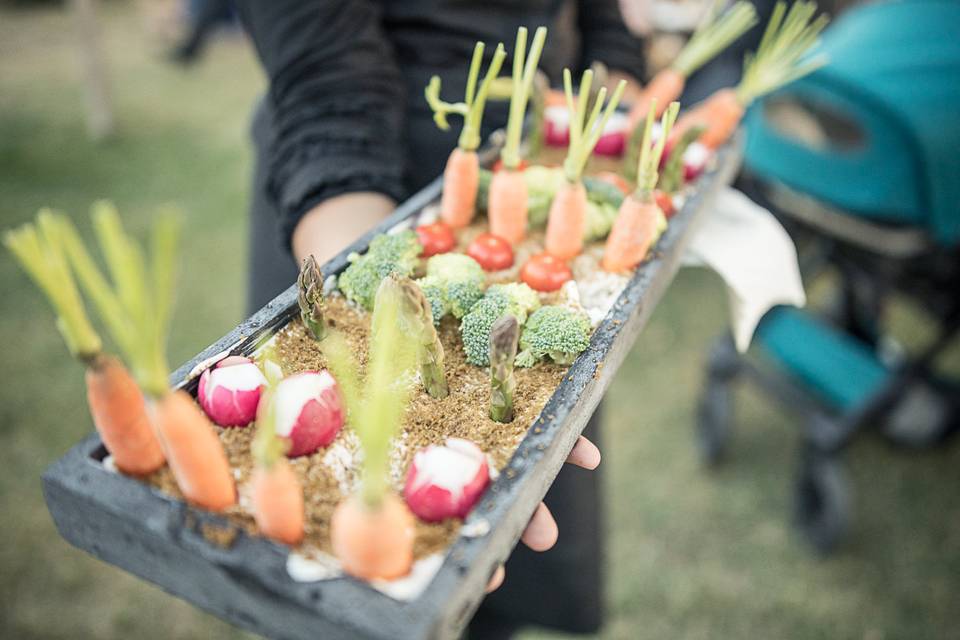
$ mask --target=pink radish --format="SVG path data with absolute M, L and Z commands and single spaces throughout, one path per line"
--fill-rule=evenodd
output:
M 330 444 L 335 438 L 344 424 L 345 414 L 338 386 L 330 373 L 325 370 L 319 372 L 311 371 L 299 373 L 283 379 L 277 384 L 273 397 L 276 431 L 278 435 L 291 441 L 287 456 L 292 458 L 311 453 Z
M 691 181 L 698 177 L 704 170 L 711 155 L 710 149 L 705 145 L 699 142 L 693 142 L 686 149 L 683 156 L 684 180 Z
M 490 482 L 488 463 L 484 454 L 472 441 L 456 438 L 448 438 L 444 446 L 432 445 L 417 452 L 409 468 L 404 491 L 404 497 L 411 511 L 423 521 L 436 522 L 453 517 L 465 518 Z
M 628 128 L 629 124 L 626 114 L 615 112 L 611 117 L 595 147 L 593 153 L 599 155 L 618 157 L 624 153 L 629 132 Z M 569 113 L 566 106 L 552 106 L 545 109 L 544 115 L 545 127 L 545 140 L 548 145 L 558 147 L 569 145 Z
M 569 113 L 565 104 L 562 106 L 549 106 L 544 111 L 544 139 L 547 145 L 557 147 L 562 147 L 569 144 Z
M 218 425 L 224 427 L 236 427 L 249 425 L 255 418 L 263 387 L 267 384 L 266 378 L 253 361 L 241 356 L 229 356 L 204 371 L 200 378 L 198 390 L 198 401 L 209 418 Z

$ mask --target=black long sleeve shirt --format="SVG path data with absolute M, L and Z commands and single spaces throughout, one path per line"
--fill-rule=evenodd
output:
M 375 191 L 399 200 L 441 172 L 448 152 L 456 144 L 456 124 L 446 133 L 434 128 L 422 91 L 431 75 L 441 75 L 445 99 L 462 100 L 467 67 L 476 41 L 486 42 L 488 62 L 497 41 L 512 50 L 518 25 L 552 27 L 541 66 L 554 76 L 564 66 L 580 69 L 597 60 L 613 69 L 641 76 L 643 60 L 642 43 L 627 32 L 615 0 L 379 0 L 244 0 L 239 3 L 242 20 L 252 37 L 270 84 L 265 104 L 272 126 L 266 154 L 269 195 L 280 213 L 283 235 L 288 241 L 302 214 L 326 199 L 349 192 Z M 504 124 L 506 108 L 491 103 L 484 118 L 485 131 Z M 574 11 L 574 37 L 558 37 L 556 28 L 564 11 Z M 512 55 L 508 56 L 503 69 L 510 69 Z

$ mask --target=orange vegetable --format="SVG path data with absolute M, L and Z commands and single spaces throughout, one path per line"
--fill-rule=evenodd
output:
M 528 192 L 527 185 L 522 172 L 516 170 L 504 169 L 494 174 L 489 191 L 488 217 L 491 233 L 506 240 L 511 244 L 515 244 L 523 240 L 526 231 L 528 214 Z
M 704 133 L 700 137 L 700 141 L 705 145 L 714 149 L 727 142 L 736 130 L 745 112 L 735 90 L 731 88 L 724 88 L 715 92 L 705 100 L 683 114 L 679 119 L 671 135 L 673 140 L 677 140 L 688 130 L 694 126 L 700 125 L 705 127 Z
M 189 502 L 212 511 L 222 511 L 236 503 L 236 493 L 233 476 L 223 447 L 212 425 L 190 395 L 183 390 L 169 392 L 156 399 L 153 405 L 153 419 L 154 427 L 166 454 L 168 462 L 179 487 Z
M 651 104 L 656 105 L 654 113 L 656 117 L 660 116 L 670 103 L 677 100 L 683 92 L 686 78 L 683 74 L 671 67 L 667 67 L 658 72 L 644 88 L 640 98 L 635 102 L 629 113 L 629 130 L 632 131 L 643 122 L 650 108 Z
M 444 173 L 444 184 L 441 201 L 441 219 L 452 228 L 461 228 L 469 225 L 475 213 L 477 193 L 479 182 L 479 164 L 476 151 L 455 148 L 450 154 Z
M 345 571 L 354 576 L 366 579 L 390 579 L 402 576 L 408 573 L 413 562 L 414 518 L 403 501 L 392 493 L 385 493 L 377 507 L 370 508 L 359 495 L 350 496 L 338 505 L 331 519 L 331 541 L 334 553 L 340 560 Z
M 656 235 L 659 213 L 659 209 L 654 201 L 642 201 L 630 194 L 622 203 L 607 241 L 601 267 L 608 272 L 618 272 L 630 269 L 638 265 L 645 257 Z
M 149 422 L 142 393 L 130 373 L 117 358 L 102 354 L 93 359 L 87 367 L 85 376 L 88 402 L 95 426 L 118 469 L 129 474 L 146 475 L 160 468 L 165 462 L 164 454 Z
M 551 255 L 562 260 L 568 260 L 576 256 L 583 250 L 583 237 L 586 229 L 587 201 L 586 190 L 582 182 L 571 183 L 566 181 L 555 195 L 550 209 L 546 233 L 545 247 L 547 252 Z
M 265 536 L 280 542 L 291 545 L 298 544 L 304 537 L 304 504 L 302 488 L 294 472 L 285 458 L 281 457 L 268 466 L 258 465 L 253 473 L 251 498 L 255 521 L 259 529 Z

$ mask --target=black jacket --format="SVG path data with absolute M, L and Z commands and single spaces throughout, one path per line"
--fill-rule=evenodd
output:
M 447 155 L 456 142 L 458 122 L 446 134 L 435 130 L 422 92 L 431 74 L 443 77 L 443 97 L 452 100 L 462 99 L 466 71 L 476 40 L 487 42 L 487 59 L 498 41 L 512 51 L 518 25 L 551 27 L 542 66 L 554 79 L 565 64 L 577 70 L 595 61 L 640 77 L 643 63 L 641 42 L 627 33 L 616 0 L 479 0 L 244 0 L 239 3 L 242 18 L 271 82 L 265 104 L 272 126 L 267 155 L 268 193 L 281 217 L 282 236 L 287 242 L 300 216 L 324 199 L 347 192 L 376 191 L 400 200 L 441 172 Z M 485 130 L 504 124 L 505 108 L 491 104 L 484 119 Z M 557 28 L 566 23 L 574 29 Z M 503 67 L 510 69 L 510 56 Z

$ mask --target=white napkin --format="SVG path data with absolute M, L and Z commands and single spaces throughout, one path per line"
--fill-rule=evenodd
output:
M 685 266 L 709 266 L 725 280 L 729 294 L 732 328 L 737 349 L 742 353 L 747 350 L 757 325 L 764 314 L 775 305 L 784 304 L 802 307 L 806 301 L 794 243 L 772 214 L 732 188 L 726 187 L 717 194 L 704 219 L 692 238 L 683 259 Z

